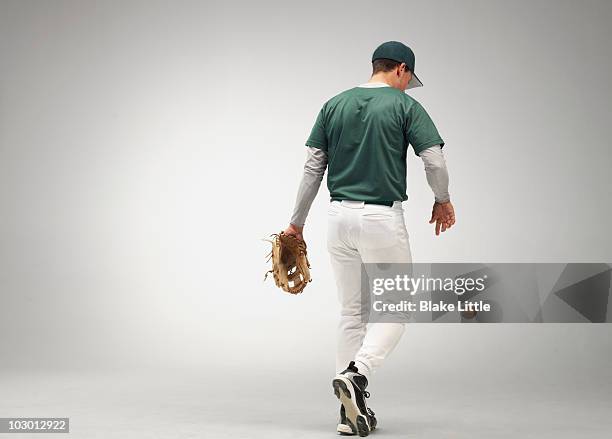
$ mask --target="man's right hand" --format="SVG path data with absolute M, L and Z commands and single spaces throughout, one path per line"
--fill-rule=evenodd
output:
M 435 202 L 432 209 L 432 216 L 429 222 L 431 224 L 436 223 L 435 232 L 436 236 L 445 231 L 455 224 L 455 215 L 454 208 L 451 202 L 449 200 L 448 202 L 442 203 Z

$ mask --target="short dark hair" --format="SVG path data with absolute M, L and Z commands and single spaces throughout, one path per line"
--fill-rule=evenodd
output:
M 373 69 L 372 74 L 375 74 L 381 72 L 388 72 L 393 70 L 401 64 L 401 63 L 394 60 L 384 58 L 380 58 L 373 61 L 372 64 Z

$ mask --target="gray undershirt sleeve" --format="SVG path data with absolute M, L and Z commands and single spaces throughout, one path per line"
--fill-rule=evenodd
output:
M 422 151 L 419 155 L 424 163 L 427 181 L 434 193 L 436 203 L 442 203 L 450 200 L 450 196 L 448 191 L 449 179 L 448 173 L 444 156 L 440 145 L 436 145 Z
M 307 149 L 307 158 L 304 167 L 304 173 L 300 184 L 292 217 L 290 223 L 300 227 L 304 225 L 312 203 L 317 194 L 327 166 L 328 160 L 327 153 L 321 149 L 309 146 Z

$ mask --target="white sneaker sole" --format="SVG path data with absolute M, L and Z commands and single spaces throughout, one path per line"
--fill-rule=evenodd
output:
M 339 423 L 337 426 L 337 433 L 341 435 L 354 435 L 357 433 L 354 433 L 349 425 Z
M 368 436 L 370 432 L 369 423 L 367 415 L 362 413 L 357 404 L 353 385 L 349 379 L 341 375 L 337 375 L 332 382 L 333 389 L 336 396 L 344 406 L 348 425 L 346 427 L 350 428 L 353 434 L 357 434 L 361 437 Z

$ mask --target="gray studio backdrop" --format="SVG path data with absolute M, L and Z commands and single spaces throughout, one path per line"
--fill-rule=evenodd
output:
M 314 281 L 300 297 L 289 297 L 263 281 L 269 245 L 260 239 L 287 226 L 305 156 L 304 142 L 322 104 L 331 96 L 369 79 L 371 51 L 382 41 L 399 38 L 416 52 L 416 71 L 426 86 L 409 92 L 432 114 L 444 140 L 458 222 L 452 231 L 436 239 L 428 222 L 432 199 L 419 158 L 409 155 L 409 197 L 405 210 L 414 258 L 421 262 L 612 262 L 610 149 L 612 4 L 606 1 L 394 1 L 386 2 L 22 1 L 0 1 L 0 371 L 78 371 L 156 368 L 195 370 L 205 376 L 219 376 L 246 363 L 263 375 L 301 366 L 319 380 L 332 373 L 337 308 L 334 284 L 325 247 L 327 190 L 324 185 L 313 206 L 306 230 Z M 467 380 L 478 377 L 503 384 L 511 371 L 516 381 L 577 380 L 584 386 L 611 388 L 610 325 L 412 325 L 381 373 L 381 381 L 397 379 L 408 371 L 427 383 L 457 373 Z

